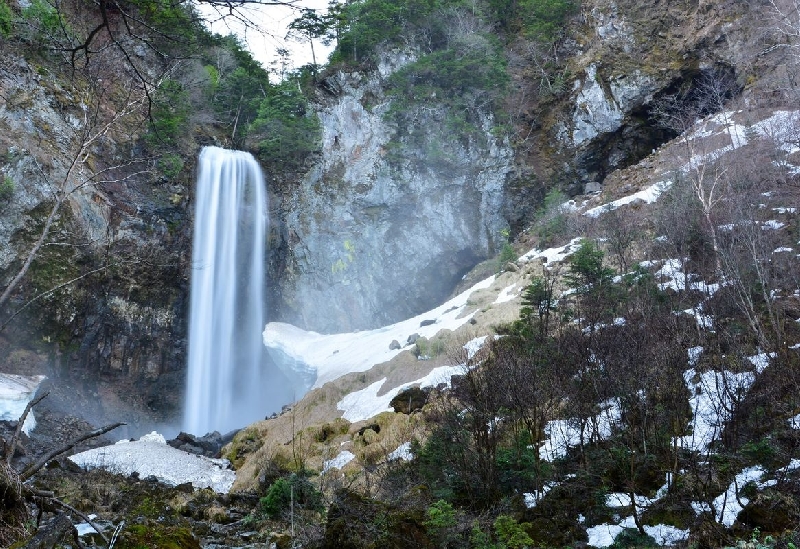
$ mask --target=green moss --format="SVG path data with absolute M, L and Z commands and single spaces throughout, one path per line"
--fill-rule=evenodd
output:
M 0 201 L 7 201 L 13 196 L 15 188 L 15 184 L 12 178 L 8 176 L 4 176 L 0 182 Z
M 159 502 L 148 496 L 142 499 L 142 500 L 132 512 L 133 515 L 149 518 L 158 518 L 172 513 L 163 502 Z
M 130 525 L 124 530 L 115 546 L 119 549 L 200 549 L 200 544 L 188 528 L 180 527 L 167 527 L 151 522 L 147 524 Z
M 230 461 L 235 469 L 242 466 L 246 457 L 259 449 L 262 445 L 262 441 L 259 436 L 258 432 L 253 429 L 244 429 L 238 433 L 227 447 L 224 453 L 224 457 Z

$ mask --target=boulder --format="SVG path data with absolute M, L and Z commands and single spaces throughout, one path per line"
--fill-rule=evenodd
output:
M 427 401 L 428 393 L 419 387 L 411 387 L 401 392 L 392 399 L 390 403 L 396 413 L 410 414 L 417 411 L 421 410 Z

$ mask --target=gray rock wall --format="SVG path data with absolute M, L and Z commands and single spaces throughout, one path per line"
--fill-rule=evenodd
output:
M 340 73 L 328 78 L 327 87 L 337 90 L 337 96 L 323 101 L 318 113 L 323 128 L 321 157 L 301 183 L 279 196 L 283 238 L 291 258 L 285 270 L 278 273 L 282 305 L 281 318 L 318 331 L 333 332 L 375 327 L 411 316 L 441 301 L 465 272 L 481 260 L 493 255 L 504 240 L 502 232 L 507 225 L 501 212 L 507 175 L 511 170 L 512 148 L 491 135 L 491 118 L 483 119 L 480 138 L 459 141 L 457 137 L 442 135 L 442 115 L 433 104 L 416 112 L 416 120 L 434 149 L 446 151 L 442 157 L 395 138 L 395 130 L 384 118 L 390 102 L 383 94 L 383 80 L 410 55 L 394 53 L 370 77 Z

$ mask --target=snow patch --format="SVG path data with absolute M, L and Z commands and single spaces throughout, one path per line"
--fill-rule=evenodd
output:
M 39 386 L 46 377 L 42 375 L 28 376 L 0 373 L 0 420 L 15 421 L 19 419 L 30 401 L 32 400 Z M 33 411 L 30 411 L 23 425 L 23 432 L 29 434 L 36 424 Z
M 171 447 L 164 442 L 164 437 L 154 432 L 137 441 L 121 441 L 117 444 L 84 451 L 68 458 L 76 464 L 87 469 L 100 468 L 118 474 L 128 475 L 137 472 L 141 478 L 153 476 L 165 484 L 177 485 L 189 482 L 196 488 L 210 488 L 219 493 L 228 493 L 235 479 L 235 472 L 229 469 L 229 461 L 222 459 L 213 459 L 189 453 Z
M 549 421 L 545 427 L 545 433 L 546 437 L 539 449 L 541 459 L 551 461 L 566 456 L 568 449 L 580 445 L 582 434 L 584 443 L 605 439 L 611 436 L 612 426 L 618 422 L 621 416 L 621 411 L 618 403 L 612 399 L 600 405 L 601 411 L 595 418 L 582 420 L 575 418 Z
M 785 224 L 776 220 L 768 220 L 762 224 L 762 230 L 778 230 L 786 226 Z
M 737 519 L 738 515 L 749 502 L 749 499 L 739 494 L 740 490 L 750 481 L 756 482 L 760 480 L 765 471 L 759 466 L 754 466 L 743 470 L 738 474 L 725 492 L 713 500 L 712 505 L 716 512 L 715 520 L 723 525 L 728 527 L 732 526 Z
M 494 304 L 499 304 L 511 301 L 516 298 L 519 294 L 519 292 L 514 292 L 515 287 L 516 289 L 517 284 L 515 283 L 503 289 L 498 296 L 494 302 Z
M 467 352 L 467 359 L 470 360 L 478 353 L 485 343 L 488 336 L 482 336 L 474 338 L 465 344 L 463 347 Z
M 435 368 L 427 375 L 415 381 L 409 382 L 390 390 L 382 395 L 378 394 L 387 378 L 382 378 L 365 388 L 346 395 L 337 403 L 337 409 L 344 412 L 342 417 L 351 422 L 355 422 L 365 420 L 381 413 L 394 411 L 390 404 L 391 400 L 398 394 L 407 388 L 417 385 L 421 388 L 436 387 L 442 384 L 449 386 L 452 376 L 464 374 L 466 368 L 465 364 L 457 366 L 444 366 Z
M 354 459 L 355 459 L 355 455 L 351 452 L 346 450 L 342 451 L 333 459 L 324 461 L 323 466 L 322 472 L 323 474 L 333 469 L 340 470 Z
M 549 491 L 559 485 L 555 482 L 551 482 L 543 485 L 541 490 L 537 490 L 533 492 L 527 493 L 523 493 L 524 503 L 526 508 L 530 509 L 535 507 Z
M 696 366 L 703 351 L 703 346 L 697 346 L 688 349 L 688 362 L 691 367 L 695 367 Z
M 387 457 L 389 461 L 401 460 L 406 461 L 411 461 L 414 457 L 411 451 L 411 442 L 405 442 L 396 449 L 390 453 Z
M 269 348 L 278 350 L 297 363 L 304 365 L 317 376 L 311 388 L 317 388 L 347 373 L 367 371 L 376 365 L 389 361 L 403 350 L 389 348 L 392 341 L 406 341 L 410 335 L 416 333 L 423 337 L 431 338 L 441 330 L 455 330 L 468 322 L 474 313 L 464 314 L 468 299 L 473 292 L 491 287 L 495 280 L 495 276 L 491 276 L 434 309 L 410 319 L 377 329 L 350 333 L 330 334 L 326 335 L 304 330 L 289 324 L 277 322 L 267 324 L 263 333 L 264 344 Z M 423 321 L 435 319 L 435 323 L 423 326 Z
M 617 524 L 611 524 L 605 523 L 587 529 L 587 534 L 589 538 L 588 545 L 600 548 L 608 547 L 612 545 L 619 534 L 625 529 L 636 529 L 635 518 L 631 516 L 626 518 Z M 655 540 L 657 546 L 671 546 L 687 540 L 690 534 L 689 530 L 683 530 L 670 525 L 659 524 L 654 526 L 643 525 L 644 532 Z
M 639 201 L 649 204 L 656 202 L 660 196 L 672 186 L 673 181 L 660 181 L 640 191 L 603 205 L 592 208 L 583 213 L 586 216 L 596 218 L 605 213 L 616 209 L 624 205 Z
M 542 259 L 545 263 L 549 263 L 562 261 L 567 257 L 577 251 L 584 239 L 579 237 L 573 239 L 565 246 L 550 248 L 543 250 L 536 248 L 522 255 L 518 260 L 520 262 L 529 262 L 535 259 Z
M 734 409 L 735 402 L 745 394 L 755 380 L 755 374 L 748 372 L 741 373 L 709 371 L 700 374 L 693 367 L 684 372 L 684 380 L 692 396 L 689 401 L 693 414 L 691 424 L 693 431 L 691 435 L 678 437 L 677 443 L 681 446 L 690 450 L 705 453 L 713 442 L 721 433 L 725 423 L 730 418 L 730 411 Z
M 690 529 L 683 530 L 671 525 L 666 525 L 660 524 L 653 526 L 643 526 L 645 532 L 655 540 L 657 546 L 672 546 L 687 540 L 690 534 Z

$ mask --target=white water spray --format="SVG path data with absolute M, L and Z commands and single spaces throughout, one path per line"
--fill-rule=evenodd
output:
M 261 338 L 264 321 L 264 255 L 267 220 L 266 197 L 262 173 L 258 164 L 249 153 L 206 146 L 200 153 L 194 225 L 189 330 L 188 379 L 183 429 L 198 436 L 215 430 L 225 433 L 264 417 L 266 405 L 262 396 L 264 347 Z

